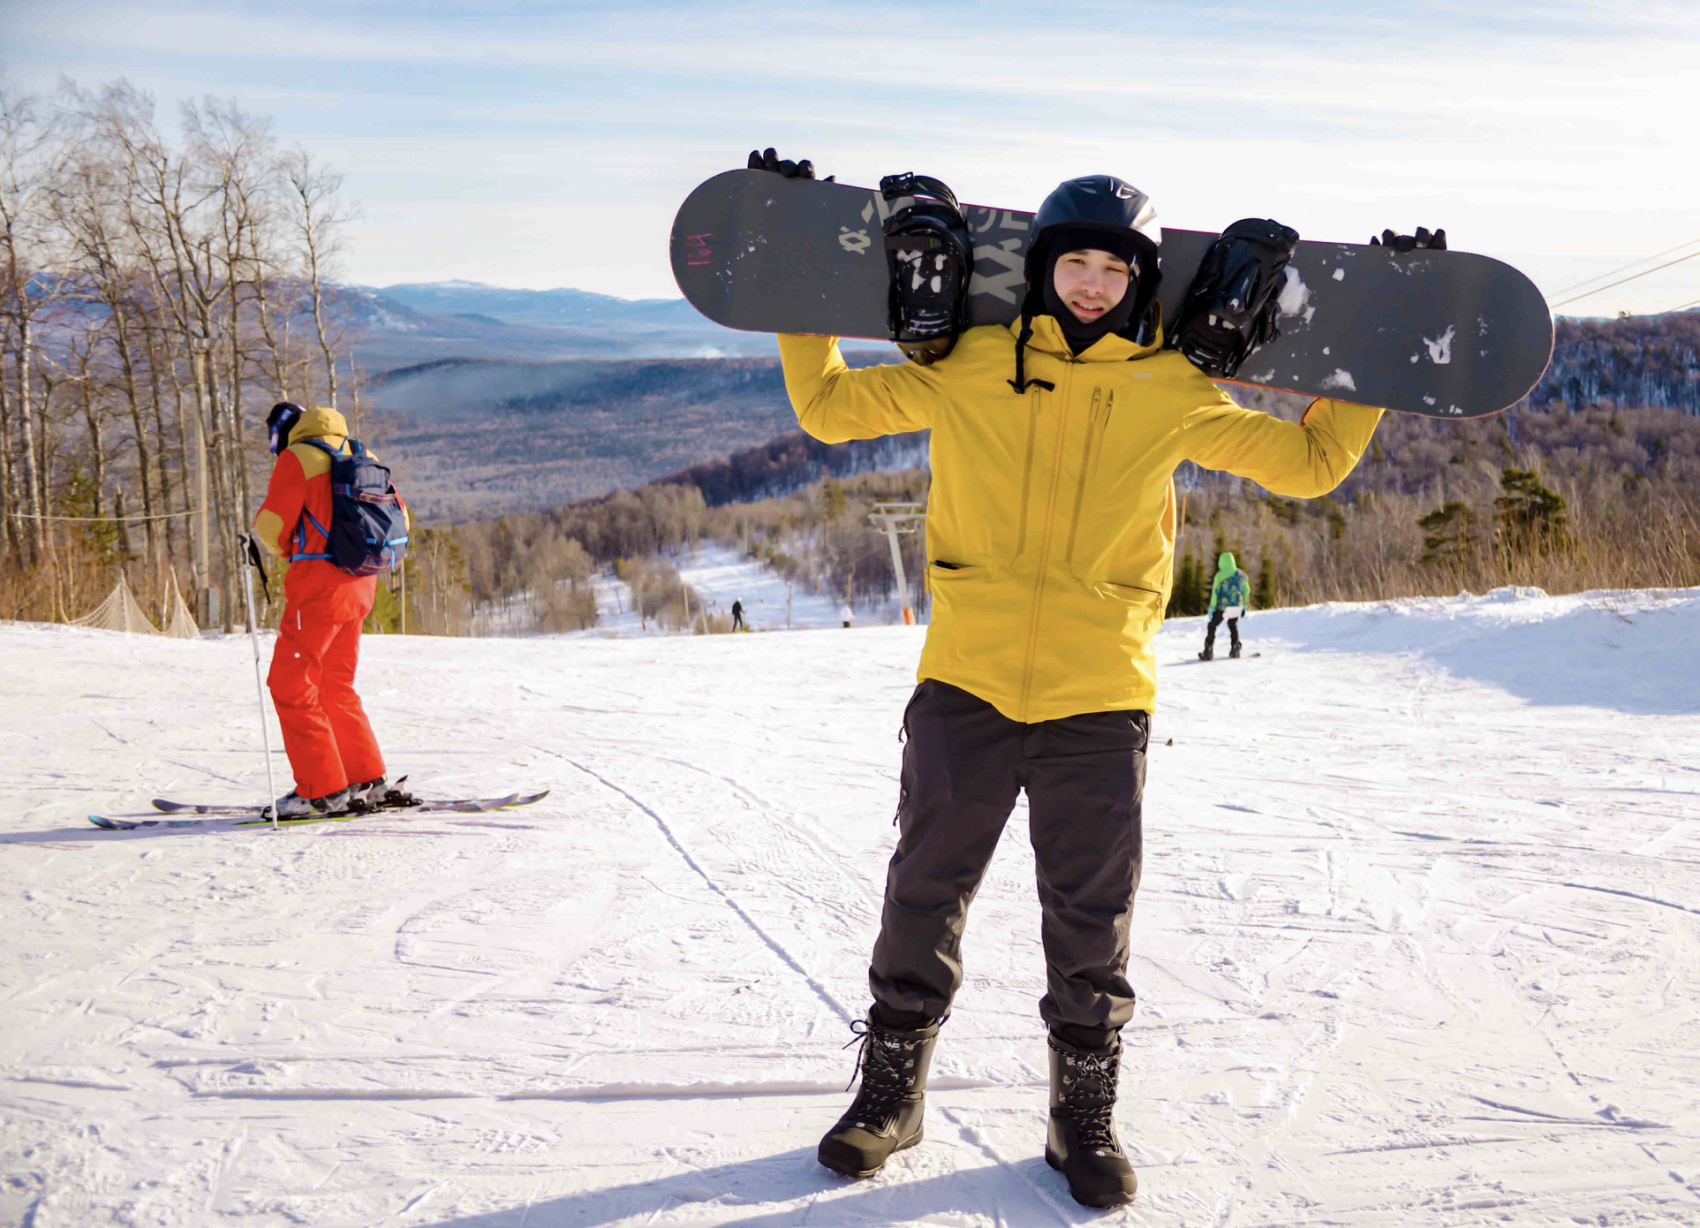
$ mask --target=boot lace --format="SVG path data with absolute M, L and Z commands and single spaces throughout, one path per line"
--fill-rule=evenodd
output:
M 904 1055 L 913 1045 L 894 1033 L 871 1026 L 863 1019 L 851 1023 L 853 1038 L 844 1048 L 860 1043 L 857 1070 L 846 1090 L 855 1083 L 858 1073 L 863 1083 L 852 1109 L 859 1116 L 882 1117 L 894 1111 L 907 1089 Z
M 1069 1055 L 1071 1074 L 1066 1081 L 1063 1099 L 1071 1119 L 1075 1122 L 1080 1143 L 1089 1148 L 1119 1151 L 1113 1121 L 1119 1060 L 1119 1054 L 1099 1055 L 1082 1053 Z

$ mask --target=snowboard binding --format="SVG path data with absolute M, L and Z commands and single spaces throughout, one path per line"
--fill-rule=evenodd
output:
M 1299 232 L 1269 219 L 1246 218 L 1232 224 L 1211 244 L 1185 297 L 1170 343 L 1207 375 L 1219 378 L 1232 377 L 1249 354 L 1279 336 L 1277 317 L 1284 272 L 1299 242 Z
M 973 240 L 956 196 L 941 180 L 908 172 L 882 178 L 879 189 L 886 202 L 906 201 L 890 213 L 882 226 L 890 275 L 888 326 L 890 338 L 911 359 L 926 366 L 950 353 L 957 335 L 968 325 L 968 286 L 974 270 Z

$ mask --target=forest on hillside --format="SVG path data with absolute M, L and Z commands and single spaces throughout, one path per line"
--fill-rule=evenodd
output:
M 1528 399 L 1529 404 L 1547 410 L 1642 407 L 1676 409 L 1688 414 L 1700 414 L 1700 310 L 1609 320 L 1559 318 L 1556 322 L 1553 360 Z
M 1387 414 L 1360 465 L 1333 495 L 1314 500 L 1287 500 L 1226 474 L 1182 466 L 1175 483 L 1180 522 L 1170 613 L 1202 613 L 1217 554 L 1232 550 L 1254 581 L 1254 603 L 1264 607 L 1334 600 L 1362 601 L 1529 584 L 1551 592 L 1700 585 L 1700 418 L 1656 408 L 1569 412 L 1527 410 L 1465 422 Z M 709 540 L 736 547 L 788 579 L 867 599 L 886 599 L 896 585 L 885 537 L 868 519 L 877 502 L 925 503 L 931 476 L 923 466 L 836 476 L 827 464 L 854 465 L 849 447 L 837 458 L 781 441 L 698 470 L 701 484 L 677 478 L 539 514 L 456 526 L 451 532 L 467 560 L 466 609 L 501 606 L 509 626 L 564 630 L 594 625 L 589 579 L 596 569 L 642 567 L 657 618 L 676 626 L 693 600 L 670 561 Z M 782 493 L 712 505 L 705 492 L 776 472 Z M 1283 395 L 1236 389 L 1267 412 L 1296 417 L 1303 401 Z M 924 576 L 923 538 L 902 538 L 906 574 Z

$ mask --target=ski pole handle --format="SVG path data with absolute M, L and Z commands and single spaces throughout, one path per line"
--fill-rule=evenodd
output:
M 270 603 L 269 580 L 264 563 L 257 543 L 251 532 L 243 532 L 238 535 L 247 561 L 261 576 L 263 594 L 268 607 Z

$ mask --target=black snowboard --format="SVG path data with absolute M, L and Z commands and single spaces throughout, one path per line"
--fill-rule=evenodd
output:
M 1550 312 L 1539 290 L 1519 271 L 1491 258 L 1466 252 L 1419 250 L 1404 253 L 1365 244 L 1300 242 L 1281 294 L 1280 338 L 1248 356 L 1235 377 L 1238 382 L 1445 418 L 1477 417 L 1509 408 L 1534 387 L 1550 360 L 1553 332 Z M 736 169 L 713 177 L 691 192 L 676 216 L 671 237 L 672 271 L 686 298 L 709 319 L 737 330 L 887 338 L 887 267 L 880 225 L 890 208 L 875 190 Z M 965 205 L 975 242 L 976 270 L 970 286 L 972 323 L 1005 323 L 1015 318 L 1024 294 L 1023 264 L 1032 213 Z M 1163 229 L 1161 298 L 1166 328 L 1172 327 L 1195 271 L 1215 233 Z

